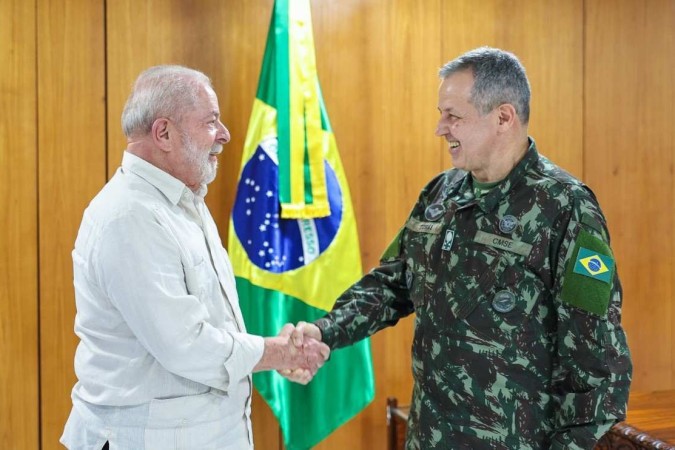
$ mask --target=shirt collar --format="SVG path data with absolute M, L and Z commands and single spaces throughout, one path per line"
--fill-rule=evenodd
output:
M 127 151 L 123 153 L 122 166 L 123 170 L 133 173 L 146 181 L 158 189 L 172 204 L 177 205 L 185 191 L 191 194 L 193 193 L 184 183 L 166 172 L 143 159 Z M 202 186 L 196 195 L 203 197 L 206 193 L 206 186 Z
M 530 168 L 539 160 L 539 155 L 534 140 L 528 136 L 529 146 L 524 156 L 504 179 L 487 194 L 476 202 L 477 206 L 487 213 L 497 206 L 499 203 L 510 191 L 525 175 Z M 468 202 L 473 198 L 471 176 L 468 172 L 465 172 L 463 177 L 453 180 L 448 187 L 447 192 L 461 206 Z
M 524 156 L 505 178 L 490 192 L 479 201 L 479 205 L 484 212 L 488 212 L 494 209 L 505 196 L 510 192 L 512 188 L 518 184 L 532 166 L 538 161 L 539 157 L 534 140 L 528 136 L 529 146 Z

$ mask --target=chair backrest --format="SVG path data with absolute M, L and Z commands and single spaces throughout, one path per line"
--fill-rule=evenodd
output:
M 405 450 L 405 441 L 407 426 L 409 407 L 405 406 L 398 407 L 398 400 L 394 397 L 389 397 L 387 400 L 386 412 L 387 416 L 387 450 Z

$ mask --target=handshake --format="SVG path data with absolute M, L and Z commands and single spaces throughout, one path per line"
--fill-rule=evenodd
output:
M 308 384 L 330 355 L 330 349 L 325 343 L 321 342 L 321 332 L 316 325 L 301 321 L 295 326 L 289 323 L 282 328 L 278 336 L 265 338 L 265 344 L 263 356 L 254 368 L 253 372 L 269 370 L 275 370 L 283 376 L 291 381 L 302 384 Z

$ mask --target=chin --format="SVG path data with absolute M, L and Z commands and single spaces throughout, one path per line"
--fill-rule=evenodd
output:
M 459 169 L 462 170 L 467 170 L 464 163 L 459 159 L 452 158 L 451 161 L 453 168 Z
M 215 179 L 217 174 L 215 170 L 213 172 L 209 174 L 205 177 L 204 184 L 208 184 L 212 183 Z
M 203 184 L 209 184 L 214 181 L 217 175 L 218 164 L 219 163 L 215 162 L 212 164 L 208 165 L 205 169 L 203 173 L 204 174 L 202 178 Z

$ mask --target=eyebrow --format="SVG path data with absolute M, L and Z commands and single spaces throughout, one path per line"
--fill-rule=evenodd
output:
M 437 108 L 439 112 L 444 112 L 455 113 L 458 111 L 453 107 L 452 106 L 445 108 L 437 107 Z
M 217 120 L 220 116 L 220 115 L 219 111 L 215 110 L 213 110 L 204 116 L 205 119 L 209 119 L 213 117 L 215 117 Z

